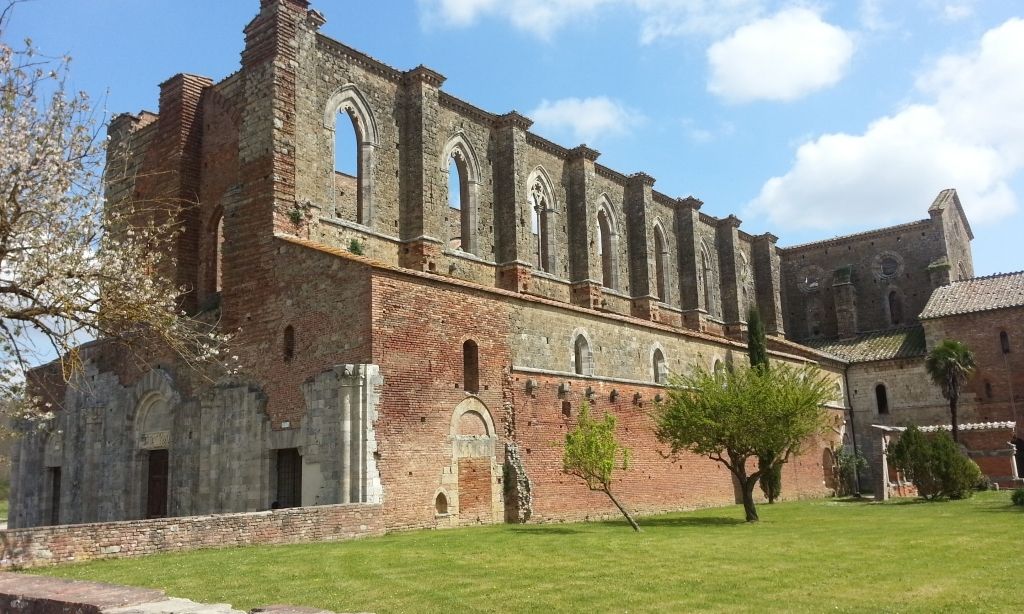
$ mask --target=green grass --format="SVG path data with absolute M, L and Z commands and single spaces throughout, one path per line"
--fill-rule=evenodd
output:
M 5 480 L 0 480 L 0 523 L 6 522 L 9 508 L 9 482 Z
M 761 523 L 744 525 L 738 506 L 643 518 L 644 533 L 635 534 L 622 522 L 477 527 L 468 529 L 408 532 L 352 542 L 213 550 L 49 568 L 36 573 L 161 588 L 172 595 L 207 602 L 227 602 L 242 610 L 272 603 L 318 606 L 337 611 L 407 612 L 474 611 L 531 612 L 564 611 L 596 612 L 767 611 L 1019 611 L 1022 597 L 1017 587 L 1024 574 L 1024 510 L 1010 506 L 1009 492 L 982 493 L 970 500 L 944 503 L 901 502 L 884 504 L 822 500 L 760 506 Z

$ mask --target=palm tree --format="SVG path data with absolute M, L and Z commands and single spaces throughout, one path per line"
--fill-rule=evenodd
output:
M 976 366 L 974 355 L 966 345 L 958 341 L 946 339 L 933 348 L 926 358 L 925 365 L 926 371 L 934 383 L 940 387 L 942 394 L 949 402 L 953 441 L 958 442 L 957 406 L 962 386 L 972 374 Z

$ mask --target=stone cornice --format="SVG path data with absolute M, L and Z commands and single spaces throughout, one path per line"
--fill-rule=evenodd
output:
M 397 83 L 401 82 L 403 74 L 402 72 L 370 56 L 345 45 L 321 33 L 317 33 L 317 40 L 322 47 L 345 56 L 352 60 L 356 64 L 374 73 L 389 79 Z
M 931 226 L 931 219 L 926 219 L 881 229 L 873 230 L 836 237 L 820 241 L 779 248 L 781 252 L 790 253 L 834 246 L 844 244 L 852 240 L 860 240 L 868 238 L 891 236 Z
M 494 123 L 497 116 L 481 109 L 442 90 L 439 94 L 439 102 L 442 106 L 461 113 L 473 119 L 489 125 Z
M 603 165 L 595 164 L 595 170 L 597 175 L 624 185 L 628 183 L 629 179 L 626 175 Z
M 730 214 L 723 218 L 718 219 L 716 223 L 718 227 L 728 227 L 739 228 L 742 222 L 735 214 Z
M 600 152 L 590 147 L 585 144 L 581 144 L 569 150 L 569 160 L 584 159 L 592 162 L 597 160 L 600 155 Z
M 640 183 L 647 186 L 653 186 L 657 180 L 655 178 L 646 173 L 641 171 L 630 174 L 628 177 L 630 183 Z
M 526 131 L 533 125 L 533 121 L 527 117 L 514 110 L 507 113 L 497 116 L 494 121 L 495 127 L 499 128 L 508 127 L 517 128 Z
M 555 143 L 528 131 L 526 135 L 526 142 L 530 145 L 564 159 L 568 159 L 569 155 L 569 150 Z
M 446 78 L 438 72 L 421 64 L 414 68 L 403 73 L 403 84 L 410 84 L 418 82 L 424 83 L 433 87 L 438 88 L 445 82 Z
M 691 195 L 684 198 L 679 198 L 675 201 L 677 207 L 697 211 L 703 206 L 703 201 Z

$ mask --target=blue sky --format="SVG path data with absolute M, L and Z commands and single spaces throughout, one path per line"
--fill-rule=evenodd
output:
M 749 233 L 772 231 L 787 245 L 923 218 L 932 199 L 944 187 L 958 187 L 973 226 L 976 275 L 1024 269 L 1024 251 L 1013 247 L 1024 233 L 1021 205 L 1024 185 L 1024 7 L 1019 2 L 970 0 L 867 0 L 843 2 L 784 2 L 757 0 L 424 0 L 359 2 L 320 0 L 312 4 L 328 18 L 323 32 L 402 70 L 423 63 L 448 77 L 444 90 L 495 113 L 516 109 L 535 120 L 534 131 L 568 147 L 585 142 L 603 152 L 599 161 L 622 172 L 646 171 L 657 179 L 657 190 L 676 196 L 696 195 L 712 215 L 738 214 Z M 155 109 L 159 82 L 181 71 L 222 78 L 237 69 L 243 42 L 241 30 L 258 9 L 259 0 L 33 0 L 17 7 L 7 40 L 31 36 L 42 52 L 73 55 L 72 85 L 102 100 L 110 113 Z

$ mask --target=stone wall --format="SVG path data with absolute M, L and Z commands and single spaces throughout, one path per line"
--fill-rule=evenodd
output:
M 340 540 L 384 534 L 380 505 L 331 505 L 260 512 L 56 526 L 40 528 L 0 531 L 0 568 L 25 568 L 109 558 L 121 558 L 206 548 L 297 543 Z

